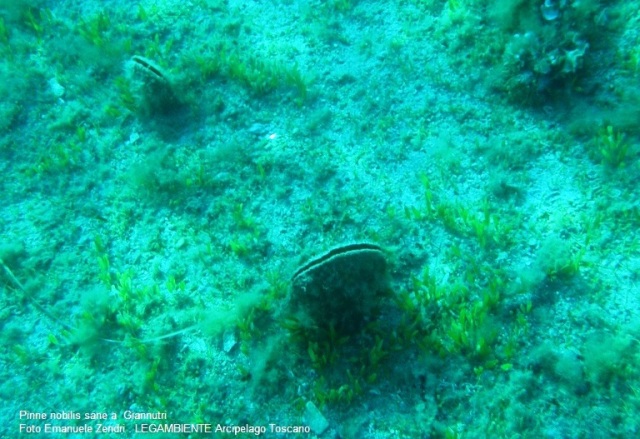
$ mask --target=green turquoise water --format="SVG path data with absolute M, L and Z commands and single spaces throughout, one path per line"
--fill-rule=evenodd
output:
M 0 0 L 0 354 L 0 436 L 5 437 L 153 437 L 458 438 L 632 438 L 640 434 L 640 252 L 639 227 L 640 9 L 637 1 L 483 0 L 427 1 L 411 0 L 159 1 Z

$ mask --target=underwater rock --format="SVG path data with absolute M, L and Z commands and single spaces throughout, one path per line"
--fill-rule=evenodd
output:
M 315 434 L 320 435 L 329 427 L 329 423 L 317 407 L 310 401 L 306 402 L 305 410 L 304 419 L 306 423 L 311 429 Z
M 560 16 L 560 11 L 558 5 L 551 0 L 545 0 L 544 4 L 541 7 L 541 12 L 544 19 L 548 21 L 552 21 L 556 19 Z
M 367 243 L 357 243 L 337 247 L 324 254 L 312 259 L 297 270 L 292 279 L 291 305 L 295 314 L 301 317 L 306 326 L 322 329 L 333 328 L 340 333 L 349 334 L 357 332 L 377 316 L 380 300 L 388 290 L 387 261 L 383 249 L 378 245 Z
M 223 348 L 224 352 L 228 353 L 236 346 L 237 342 L 237 340 L 236 335 L 234 330 L 226 330 L 223 334 Z

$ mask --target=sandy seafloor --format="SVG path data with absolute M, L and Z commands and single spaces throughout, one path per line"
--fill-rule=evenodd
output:
M 97 427 L 99 420 L 28 420 L 35 413 L 109 413 L 108 425 L 127 429 L 107 437 L 136 437 L 135 428 L 144 423 L 207 423 L 213 426 L 311 426 L 308 434 L 263 433 L 265 437 L 382 438 L 629 438 L 640 435 L 639 195 L 640 47 L 638 3 L 630 1 L 375 1 L 369 0 L 159 1 L 1 0 L 0 5 L 0 185 L 0 289 L 0 437 L 20 437 L 20 428 L 44 428 L 44 424 Z M 335 334 L 300 329 L 292 309 L 291 275 L 313 257 L 354 242 L 379 246 L 388 266 L 385 286 L 363 329 Z M 124 412 L 167 413 L 167 421 L 125 420 Z M 343 309 L 329 298 L 316 304 L 329 322 Z M 36 437 L 99 437 L 92 434 L 42 434 Z M 152 437 L 207 437 L 211 435 L 171 433 Z

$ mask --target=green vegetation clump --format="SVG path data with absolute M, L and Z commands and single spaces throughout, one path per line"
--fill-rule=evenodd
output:
M 231 49 L 221 48 L 219 50 L 210 52 L 206 55 L 198 54 L 192 57 L 193 64 L 199 72 L 199 80 L 204 81 L 213 77 L 220 77 L 239 84 L 243 86 L 255 96 L 262 97 L 278 89 L 291 89 L 294 93 L 294 102 L 300 106 L 307 100 L 310 78 L 302 72 L 296 63 L 289 65 L 261 58 L 256 55 L 241 53 Z
M 626 139 L 625 134 L 614 129 L 611 125 L 607 125 L 606 128 L 602 128 L 599 132 L 594 141 L 599 155 L 603 163 L 608 167 L 614 169 L 624 166 L 626 160 L 629 153 L 630 145 Z
M 551 280 L 567 280 L 578 274 L 582 258 L 584 254 L 584 250 L 576 250 L 572 249 L 570 243 L 558 237 L 549 237 L 543 244 L 539 251 L 536 259 L 538 268 Z
M 531 0 L 521 0 L 514 2 L 499 2 L 492 15 L 493 21 L 506 33 L 500 62 L 500 70 L 496 83 L 497 87 L 508 93 L 510 98 L 519 102 L 539 102 L 542 98 L 560 95 L 572 90 L 585 72 L 587 60 L 599 41 L 606 37 L 606 23 L 602 16 L 602 6 L 597 2 L 564 2 L 553 0 L 547 0 L 543 2 Z
M 623 383 L 631 375 L 637 373 L 634 358 L 638 349 L 638 340 L 636 340 L 629 334 L 598 334 L 591 337 L 586 343 L 584 349 L 584 361 L 586 378 L 594 385 L 601 386 L 607 388 L 611 386 L 617 386 Z
M 83 38 L 88 42 L 98 47 L 104 47 L 108 40 L 108 33 L 111 28 L 111 23 L 109 15 L 105 12 L 101 12 L 90 18 L 86 19 L 81 19 L 78 27 L 78 31 Z

